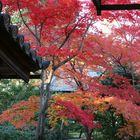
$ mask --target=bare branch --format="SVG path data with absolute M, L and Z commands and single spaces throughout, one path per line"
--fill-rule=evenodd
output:
M 57 65 L 53 67 L 54 72 L 55 70 L 68 62 L 76 56 L 76 54 L 66 59 Z
M 36 39 L 39 43 L 40 44 L 41 44 L 40 40 L 36 35 L 30 28 L 26 22 L 25 21 L 23 17 L 22 13 L 20 9 L 19 0 L 17 0 L 17 4 L 19 13 L 24 24 L 30 32 Z
M 59 49 L 63 47 L 69 38 L 70 36 L 75 30 L 78 24 L 77 23 L 69 33 L 68 32 L 64 40 L 60 46 Z
M 54 71 L 58 68 L 65 64 L 75 57 L 77 56 L 78 52 L 82 49 L 84 42 L 84 40 L 88 31 L 90 26 L 91 26 L 92 22 L 92 20 L 88 25 L 85 31 L 83 37 L 82 35 L 82 40 L 76 53 L 77 54 L 72 55 L 74 56 L 69 57 L 66 59 L 62 61 L 62 62 L 55 66 L 53 68 Z
M 78 50 L 80 51 L 82 49 L 84 42 L 84 40 L 89 29 L 92 24 L 92 20 L 91 20 L 86 29 L 83 36 L 82 35 L 82 40 Z

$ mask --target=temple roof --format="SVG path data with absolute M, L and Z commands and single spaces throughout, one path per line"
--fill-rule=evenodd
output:
M 2 4 L 0 1 L 0 79 L 9 78 L 9 79 L 14 78 L 20 78 L 24 80 L 26 82 L 28 82 L 30 78 L 36 78 L 40 76 L 38 75 L 31 75 L 31 72 L 35 72 L 43 68 L 47 68 L 48 64 L 49 66 L 49 61 L 43 61 L 41 57 L 37 56 L 36 50 L 32 49 L 30 46 L 30 44 L 24 41 L 24 36 L 20 34 L 18 34 L 18 27 L 14 25 L 10 24 L 10 15 L 1 12 L 2 8 Z

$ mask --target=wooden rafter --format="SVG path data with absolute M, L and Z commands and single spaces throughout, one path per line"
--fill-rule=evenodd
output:
M 133 4 L 109 4 L 111 5 L 107 4 L 103 4 L 102 5 L 101 0 L 92 0 L 95 6 L 96 6 L 97 14 L 97 15 L 101 15 L 101 11 L 105 11 L 108 10 L 106 11 L 111 10 L 139 10 L 140 8 L 140 4 L 135 3 Z

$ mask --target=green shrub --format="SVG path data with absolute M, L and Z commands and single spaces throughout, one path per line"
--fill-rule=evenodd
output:
M 0 140 L 35 140 L 35 130 L 33 129 L 34 130 L 29 129 L 23 130 L 18 130 L 13 126 L 9 124 L 3 124 L 5 125 L 0 125 Z

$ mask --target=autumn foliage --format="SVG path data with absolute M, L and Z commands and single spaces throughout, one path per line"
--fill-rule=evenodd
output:
M 62 122 L 66 125 L 68 125 L 68 120 L 73 120 L 79 123 L 79 125 L 88 127 L 89 130 L 93 130 L 97 128 L 103 128 L 102 123 L 97 120 L 98 113 L 101 113 L 103 117 L 107 111 L 112 111 L 118 117 L 122 117 L 124 122 L 119 128 L 116 135 L 122 138 L 126 136 L 128 137 L 140 138 L 140 94 L 139 89 L 140 79 L 139 71 L 140 73 L 140 38 L 139 40 L 140 33 L 139 26 L 140 18 L 140 13 L 138 10 L 134 11 L 129 11 L 103 12 L 101 17 L 97 17 L 95 13 L 95 8 L 92 1 L 85 0 L 57 0 L 53 1 L 49 0 L 46 1 L 42 0 L 3 0 L 4 5 L 6 6 L 5 11 L 11 13 L 19 11 L 19 16 L 23 21 L 26 26 L 21 26 L 20 32 L 28 36 L 25 39 L 29 41 L 34 49 L 38 52 L 36 53 L 50 61 L 50 65 L 47 70 L 48 79 L 45 81 L 50 87 L 52 78 L 54 76 L 60 79 L 65 79 L 66 84 L 72 85 L 73 81 L 76 84 L 77 91 L 67 94 L 54 95 L 49 102 L 49 108 L 43 112 L 48 113 L 45 117 L 49 118 L 51 128 L 55 127 L 57 123 Z M 36 125 L 35 113 L 39 111 L 39 105 L 40 101 L 39 97 L 32 96 L 26 101 L 22 101 L 14 105 L 9 109 L 3 112 L 0 116 L 0 123 L 8 121 L 18 128 L 27 127 L 31 125 Z M 138 1 L 124 0 L 101 0 L 105 4 L 115 4 L 119 3 L 123 4 L 136 2 Z M 96 25 L 100 23 L 105 24 L 106 22 L 105 28 L 99 30 Z M 109 26 L 109 30 L 107 34 L 103 34 L 106 27 Z M 47 97 L 45 91 L 41 98 L 43 102 L 43 97 Z M 50 92 L 49 87 L 47 93 L 48 96 Z M 26 16 L 27 22 L 23 20 Z M 50 82 L 46 81 L 50 78 Z
M 27 101 L 22 101 L 16 104 L 15 104 L 9 109 L 3 112 L 4 113 L 0 115 L 0 123 L 8 122 L 12 122 L 10 123 L 12 124 L 17 128 L 30 127 L 28 126 L 34 125 L 32 126 L 36 125 L 35 118 L 35 113 L 38 112 L 39 108 L 39 98 L 35 96 L 31 96 Z
M 128 134 L 136 138 L 140 136 L 139 129 L 139 119 L 140 113 L 139 115 L 140 109 L 140 107 L 130 101 L 123 99 L 122 99 L 115 97 L 93 97 L 95 96 L 91 93 L 90 93 L 76 92 L 78 93 L 66 94 L 58 95 L 53 99 L 57 100 L 50 106 L 49 111 L 50 121 L 52 125 L 55 125 L 58 120 L 64 121 L 65 122 L 68 118 L 72 118 L 67 114 L 72 114 L 72 117 L 76 113 L 79 115 L 79 112 L 73 106 L 72 103 L 84 110 L 82 111 L 89 113 L 89 112 L 95 115 L 96 115 L 96 111 L 98 111 L 104 114 L 107 110 L 113 109 L 116 115 L 119 116 L 123 116 L 126 122 L 119 130 L 117 136 L 118 134 L 121 138 L 124 135 Z M 100 126 L 101 128 L 101 124 L 94 124 L 94 127 L 92 128 L 97 128 Z M 94 117 L 92 116 L 91 120 L 94 121 Z M 88 121 L 89 116 L 85 119 Z M 90 128 L 90 124 L 88 124 L 89 129 Z M 73 102 L 71 103 L 69 103 L 70 101 Z M 67 109 L 68 107 L 69 105 L 69 109 Z M 72 106 L 72 110 L 70 109 Z M 61 99 L 61 103 L 60 101 Z M 75 109 L 75 113 L 74 111 Z
M 62 94 L 54 96 L 53 95 L 53 99 L 51 102 L 48 112 L 49 121 L 51 126 L 54 128 L 59 121 L 63 121 L 64 125 L 69 125 L 67 120 L 71 119 L 77 121 L 81 125 L 87 126 L 91 129 L 96 128 L 101 128 L 102 124 L 100 122 L 94 121 L 94 116 L 96 116 L 97 111 L 101 112 L 104 115 L 105 112 L 111 109 L 115 112 L 116 116 L 123 116 L 125 122 L 124 126 L 121 126 L 117 134 L 120 137 L 124 137 L 122 136 L 128 135 L 132 136 L 136 138 L 140 136 L 140 132 L 139 125 L 140 119 L 139 117 L 140 107 L 130 101 L 123 99 L 122 99 L 115 97 L 94 97 L 94 93 L 79 92 L 81 91 L 73 93 L 67 94 Z M 39 98 L 36 96 L 32 96 L 27 100 L 29 101 L 22 101 L 17 104 L 14 105 L 9 109 L 3 112 L 4 113 L 0 115 L 0 122 L 2 123 L 8 121 L 12 123 L 15 127 L 20 128 L 32 126 L 36 126 L 35 115 L 35 113 L 39 111 Z

